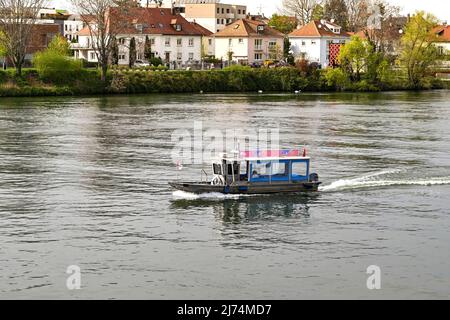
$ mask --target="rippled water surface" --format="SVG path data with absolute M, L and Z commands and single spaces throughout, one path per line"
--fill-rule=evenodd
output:
M 195 95 L 112 97 L 0 99 L 0 298 L 146 298 L 179 299 L 206 298 L 236 299 L 361 298 L 450 298 L 450 93 L 443 90 L 424 93 L 269 95 Z M 187 166 L 178 174 L 171 161 L 171 134 L 177 129 L 193 130 L 194 121 L 202 121 L 204 129 L 249 128 L 279 128 L 282 146 L 307 145 L 314 167 L 324 183 L 321 192 L 313 195 L 232 197 L 214 195 L 196 196 L 174 192 L 166 183 L 179 177 L 191 180 L 200 179 L 200 166 Z M 369 291 L 366 286 L 366 267 L 378 265 L 382 272 L 382 290 Z M 66 267 L 78 264 L 82 273 L 82 290 L 66 289 Z

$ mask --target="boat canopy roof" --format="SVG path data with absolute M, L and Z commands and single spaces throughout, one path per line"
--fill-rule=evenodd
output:
M 306 156 L 306 150 L 304 149 L 302 154 L 299 150 L 265 150 L 234 152 L 231 154 L 222 154 L 219 160 L 232 161 L 258 161 L 271 162 L 285 160 L 302 160 L 307 161 L 311 159 Z

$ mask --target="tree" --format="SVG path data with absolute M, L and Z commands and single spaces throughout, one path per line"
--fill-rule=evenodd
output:
M 356 32 L 366 27 L 369 17 L 369 4 L 370 6 L 369 0 L 346 0 L 347 13 L 348 15 L 347 31 Z
M 145 39 L 144 50 L 144 58 L 148 61 L 150 61 L 153 56 L 152 51 L 151 42 L 148 36 L 147 35 Z
M 116 36 L 112 38 L 111 47 L 111 64 L 114 65 L 118 65 L 119 61 L 119 48 Z
M 346 43 L 341 49 L 339 56 L 340 67 L 352 80 L 357 81 L 361 81 L 361 75 L 366 69 L 368 67 L 370 56 L 373 52 L 373 48 L 368 41 L 363 40 L 357 36 L 353 36 L 350 42 Z
M 320 3 L 320 0 L 283 0 L 283 9 L 284 13 L 288 15 L 297 17 L 301 25 L 305 25 L 311 21 L 312 19 L 313 12 L 316 7 L 316 5 Z
M 132 37 L 130 41 L 129 48 L 129 66 L 131 69 L 134 65 L 134 64 L 136 61 L 137 52 L 136 47 L 136 41 L 134 37 Z
M 66 39 L 61 36 L 57 36 L 52 40 L 47 49 L 36 53 L 33 59 L 33 63 L 42 79 L 57 84 L 67 84 L 74 80 L 78 79 L 79 75 L 82 70 L 82 64 L 80 60 L 75 60 L 68 56 L 70 55 L 69 45 Z
M 408 82 L 410 87 L 415 88 L 420 88 L 421 84 L 433 65 L 437 62 L 439 55 L 436 47 L 433 43 L 432 30 L 438 23 L 437 17 L 419 10 L 411 19 L 406 26 L 404 34 L 401 40 L 401 52 L 399 60 L 400 65 L 406 70 Z
M 38 15 L 39 10 L 43 7 L 46 1 L 44 0 L 0 0 L 0 28 L 5 36 L 0 38 L 0 45 L 4 47 L 16 70 L 16 75 L 21 75 L 23 66 L 33 31 Z
M 376 52 L 384 53 L 395 51 L 400 39 L 399 29 L 403 28 L 404 26 L 401 21 L 406 19 L 399 18 L 400 7 L 391 5 L 384 0 L 378 0 L 368 9 L 366 18 L 360 18 L 366 21 L 364 32 L 366 38 L 373 46 Z
M 314 8 L 312 14 L 312 20 L 319 20 L 323 19 L 324 15 L 324 8 L 321 4 L 317 4 Z
M 339 25 L 344 29 L 348 28 L 347 27 L 348 21 L 349 19 L 347 10 L 347 6 L 344 0 L 327 0 L 324 7 L 324 18 L 328 20 L 334 19 L 334 22 Z
M 270 20 L 269 22 L 269 26 L 285 34 L 285 35 L 291 33 L 297 26 L 297 18 L 284 15 L 282 15 L 274 14 Z

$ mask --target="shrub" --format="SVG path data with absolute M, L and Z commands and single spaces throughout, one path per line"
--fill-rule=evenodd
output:
M 42 80 L 53 83 L 58 84 L 67 84 L 75 80 L 80 77 L 83 69 L 82 66 L 82 62 L 78 60 L 74 60 L 67 56 L 62 55 L 56 51 L 46 50 L 36 54 L 33 62 Z

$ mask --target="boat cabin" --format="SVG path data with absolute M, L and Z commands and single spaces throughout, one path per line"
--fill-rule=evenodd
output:
M 295 150 L 293 151 L 246 152 L 241 153 L 239 157 L 229 157 L 225 154 L 217 161 L 212 164 L 213 173 L 215 177 L 214 184 L 220 184 L 229 185 L 243 183 L 284 183 L 308 181 L 310 169 L 310 159 L 304 153 L 302 157 L 299 151 Z

